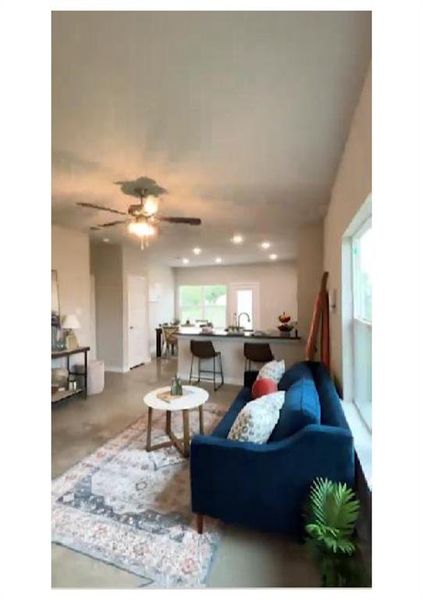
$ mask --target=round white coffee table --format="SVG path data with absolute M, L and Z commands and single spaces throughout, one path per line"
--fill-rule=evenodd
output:
M 174 445 L 185 458 L 189 456 L 190 435 L 189 418 L 189 410 L 199 407 L 199 414 L 200 434 L 204 433 L 203 412 L 203 405 L 208 399 L 209 395 L 207 391 L 199 387 L 188 385 L 183 385 L 183 396 L 172 397 L 169 402 L 159 398 L 159 395 L 170 391 L 170 386 L 159 388 L 148 393 L 144 398 L 144 402 L 148 408 L 148 418 L 146 448 L 148 452 L 164 447 Z M 166 433 L 171 440 L 151 446 L 151 435 L 153 410 L 157 410 L 166 411 Z M 182 411 L 183 421 L 183 440 L 176 438 L 171 428 L 171 414 L 176 411 Z

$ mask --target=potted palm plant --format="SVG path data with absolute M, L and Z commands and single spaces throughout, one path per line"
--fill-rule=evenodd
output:
M 310 493 L 305 512 L 306 524 L 305 528 L 307 536 L 306 543 L 310 550 L 312 556 L 317 563 L 321 574 L 321 586 L 326 587 L 360 587 L 369 585 L 368 578 L 365 573 L 364 566 L 359 559 L 356 545 L 353 536 L 359 513 L 360 505 L 353 491 L 345 484 L 337 483 L 321 478 L 316 478 L 311 487 Z

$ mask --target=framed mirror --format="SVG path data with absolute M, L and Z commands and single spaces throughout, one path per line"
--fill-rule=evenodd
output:
M 60 307 L 59 298 L 58 279 L 58 275 L 56 270 L 52 270 L 51 273 L 51 308 L 51 325 L 56 327 L 60 327 Z

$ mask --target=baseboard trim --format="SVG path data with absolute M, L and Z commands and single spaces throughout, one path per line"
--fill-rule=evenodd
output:
M 129 371 L 129 369 L 123 367 L 119 367 L 112 365 L 105 365 L 105 372 L 106 372 L 125 373 Z
M 105 365 L 105 370 L 106 372 L 127 373 L 133 368 L 135 368 L 142 365 L 151 363 L 151 357 L 147 357 L 138 365 L 134 365 L 134 367 L 129 367 L 129 365 L 125 365 L 124 367 L 112 365 Z

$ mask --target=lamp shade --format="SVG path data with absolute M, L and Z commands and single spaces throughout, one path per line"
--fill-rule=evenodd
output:
M 68 314 L 70 315 L 66 315 L 63 321 L 62 326 L 63 329 L 70 329 L 74 330 L 80 328 L 80 324 L 78 318 L 73 314 Z

